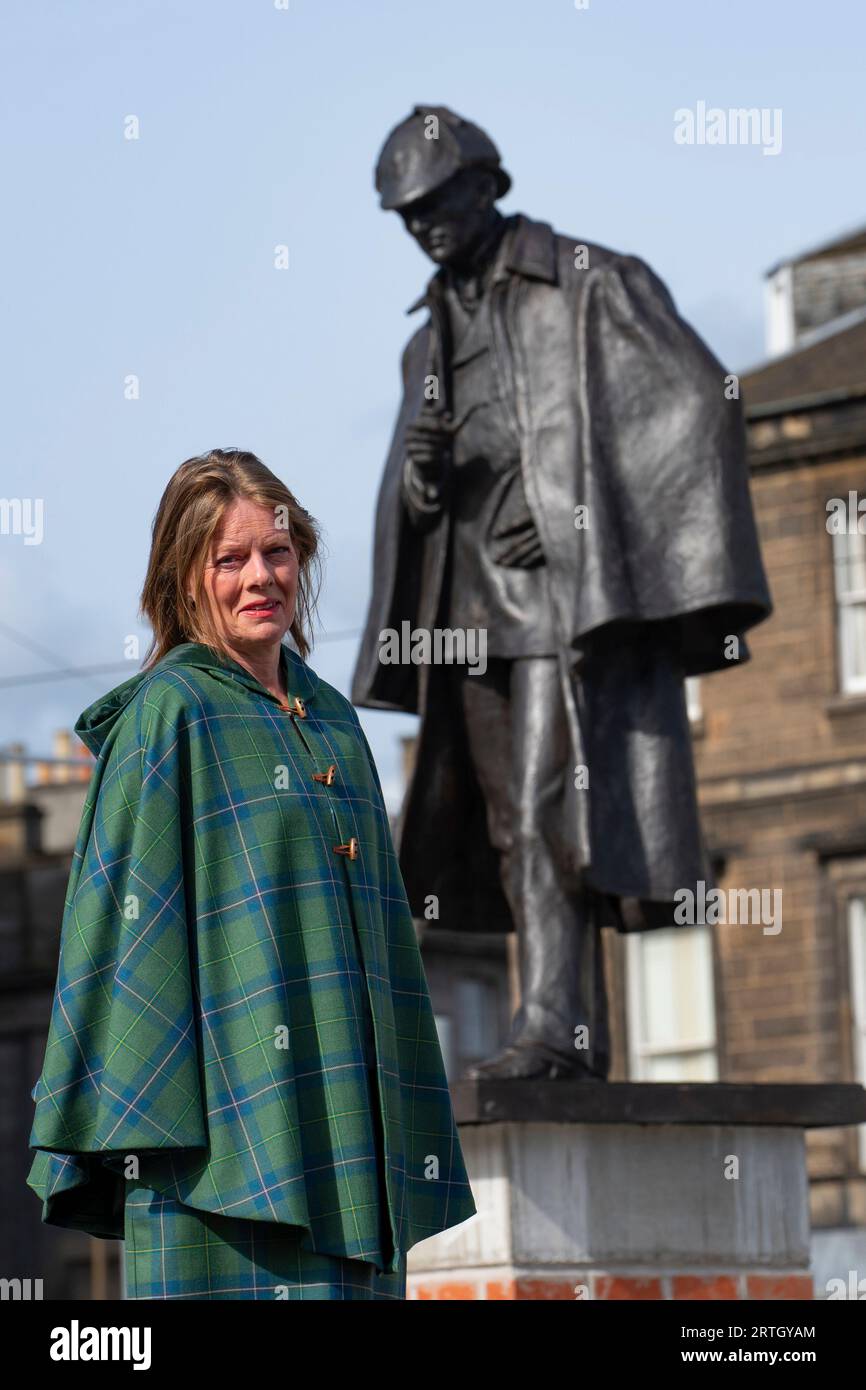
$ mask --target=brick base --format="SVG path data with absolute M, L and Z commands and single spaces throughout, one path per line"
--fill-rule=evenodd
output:
M 569 1274 L 560 1269 L 547 1274 L 491 1269 L 461 1270 L 457 1274 L 421 1272 L 408 1277 L 407 1298 L 423 1300 L 545 1300 L 568 1301 L 611 1300 L 702 1300 L 706 1301 L 739 1300 L 812 1300 L 813 1282 L 809 1273 L 753 1271 L 711 1271 L 621 1272 L 594 1270 L 576 1270 Z

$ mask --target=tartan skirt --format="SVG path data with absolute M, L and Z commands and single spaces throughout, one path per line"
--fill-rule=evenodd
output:
M 181 1299 L 204 1300 L 240 1299 L 283 1300 L 402 1300 L 406 1298 L 406 1253 L 402 1253 L 398 1270 L 379 1273 L 373 1263 L 300 1249 L 304 1229 L 262 1221 L 234 1218 L 195 1209 L 156 1191 L 141 1180 L 127 1180 L 124 1214 L 126 1296 L 130 1299 Z
M 126 1179 L 124 1206 L 124 1261 L 127 1299 L 382 1300 L 406 1299 L 406 1252 L 401 1253 L 398 1270 L 379 1272 L 373 1263 L 360 1259 L 314 1252 L 300 1248 L 306 1230 L 297 1226 L 227 1216 L 190 1207 L 169 1194 L 159 1192 L 143 1179 Z M 377 1083 L 373 1024 L 358 944 L 353 930 L 354 954 L 350 953 L 345 964 L 346 983 L 353 997 L 354 1016 L 360 1020 L 359 1042 L 365 1057 L 369 1079 L 368 1093 L 376 1132 L 381 1210 L 388 1210 L 382 1173 L 384 1161 L 381 1130 L 375 1098 Z M 383 1247 L 390 1257 L 390 1241 L 383 1239 Z

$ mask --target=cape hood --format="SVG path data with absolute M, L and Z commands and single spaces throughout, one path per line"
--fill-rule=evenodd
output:
M 75 734 L 97 758 L 106 740 L 124 711 L 143 684 L 165 669 L 185 666 L 208 670 L 218 679 L 239 684 L 277 700 L 242 664 L 217 653 L 206 644 L 187 642 L 172 648 L 155 666 L 141 671 L 102 696 L 81 713 L 74 727 Z M 317 675 L 286 643 L 281 643 L 281 664 L 285 674 L 290 704 L 297 695 L 306 703 L 313 698 L 319 682 Z

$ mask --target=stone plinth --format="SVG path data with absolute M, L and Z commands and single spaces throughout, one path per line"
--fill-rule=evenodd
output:
M 817 1126 L 855 1124 L 866 1120 L 866 1091 L 855 1085 L 610 1084 L 561 1082 L 459 1082 L 453 1089 L 454 1106 L 479 1216 L 416 1247 L 409 1253 L 409 1299 L 811 1299 L 809 1203 L 805 1150 L 805 1129 Z

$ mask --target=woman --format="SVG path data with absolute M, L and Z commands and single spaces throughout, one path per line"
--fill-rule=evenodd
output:
M 316 525 L 283 484 L 253 454 L 219 450 L 181 464 L 158 506 L 141 606 L 155 634 L 143 670 L 82 713 L 75 730 L 97 758 L 75 849 L 62 927 L 58 978 L 30 1145 L 37 1152 L 27 1183 L 42 1197 L 44 1222 L 124 1239 L 128 1295 L 135 1298 L 405 1298 L 406 1252 L 413 1244 L 473 1216 L 475 1209 L 456 1130 L 428 990 L 373 759 L 352 704 L 306 665 L 318 535 Z

